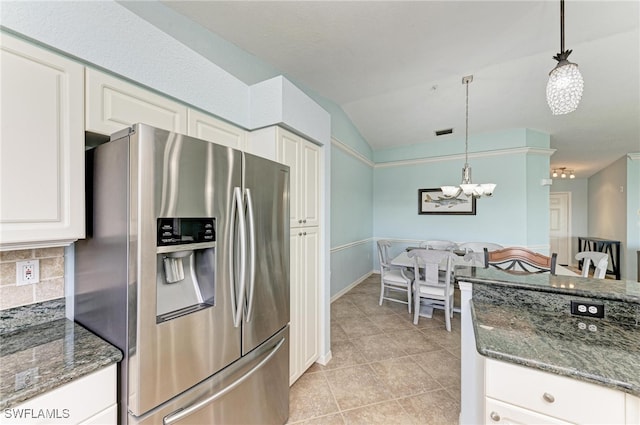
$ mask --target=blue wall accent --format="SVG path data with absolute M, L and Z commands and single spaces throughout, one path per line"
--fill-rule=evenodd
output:
M 373 170 L 372 166 L 332 144 L 331 171 L 331 297 L 342 292 L 353 283 L 370 273 L 372 268 L 372 254 L 370 246 L 373 229 Z

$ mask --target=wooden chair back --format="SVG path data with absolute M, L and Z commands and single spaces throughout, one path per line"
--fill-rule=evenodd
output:
M 553 253 L 549 256 L 534 252 L 525 248 L 517 247 L 509 247 L 500 250 L 490 251 L 486 248 L 484 249 L 485 267 L 492 267 L 500 269 L 528 273 L 548 273 L 555 275 L 557 257 L 557 253 Z

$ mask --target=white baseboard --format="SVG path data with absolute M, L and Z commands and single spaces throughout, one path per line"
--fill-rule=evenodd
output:
M 332 357 L 332 353 L 333 352 L 329 351 L 323 356 L 319 356 L 319 357 L 316 362 L 324 366 L 325 366 L 331 361 Z
M 333 296 L 331 298 L 330 302 L 332 303 L 348 292 L 366 279 L 372 274 L 375 273 L 372 271 L 367 273 L 343 289 Z

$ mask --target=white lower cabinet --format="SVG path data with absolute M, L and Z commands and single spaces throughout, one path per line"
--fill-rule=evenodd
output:
M 33 398 L 17 406 L 3 410 L 0 416 L 0 424 L 57 425 L 82 425 L 87 424 L 98 425 L 117 425 L 116 376 L 116 363 L 91 374 L 73 381 L 42 395 Z
M 291 229 L 290 240 L 291 262 L 290 297 L 290 384 L 294 383 L 319 357 L 319 310 L 320 306 L 319 275 L 319 233 L 317 227 Z
M 2 32 L 0 36 L 0 100 L 1 104 L 0 163 L 0 250 L 7 250 L 67 245 L 85 236 L 84 205 L 84 73 L 83 65 Z
M 485 359 L 485 424 L 538 424 L 543 423 L 562 424 L 566 423 L 585 424 L 625 424 L 631 415 L 626 406 L 626 394 L 620 391 L 562 376 L 508 363 Z
M 546 424 L 550 425 L 561 424 L 570 424 L 570 422 L 563 421 L 552 417 L 540 414 L 536 412 L 496 400 L 487 397 L 485 407 L 485 424 L 492 424 L 516 425 L 539 424 Z
M 626 394 L 626 424 L 640 425 L 640 398 L 630 394 Z

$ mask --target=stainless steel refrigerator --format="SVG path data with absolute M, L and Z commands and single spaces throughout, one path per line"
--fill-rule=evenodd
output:
M 118 391 L 120 424 L 283 424 L 288 420 L 289 394 L 289 167 L 217 144 L 139 124 L 111 136 L 111 140 L 87 152 L 87 238 L 75 243 L 75 320 L 121 349 L 125 357 L 119 367 Z

